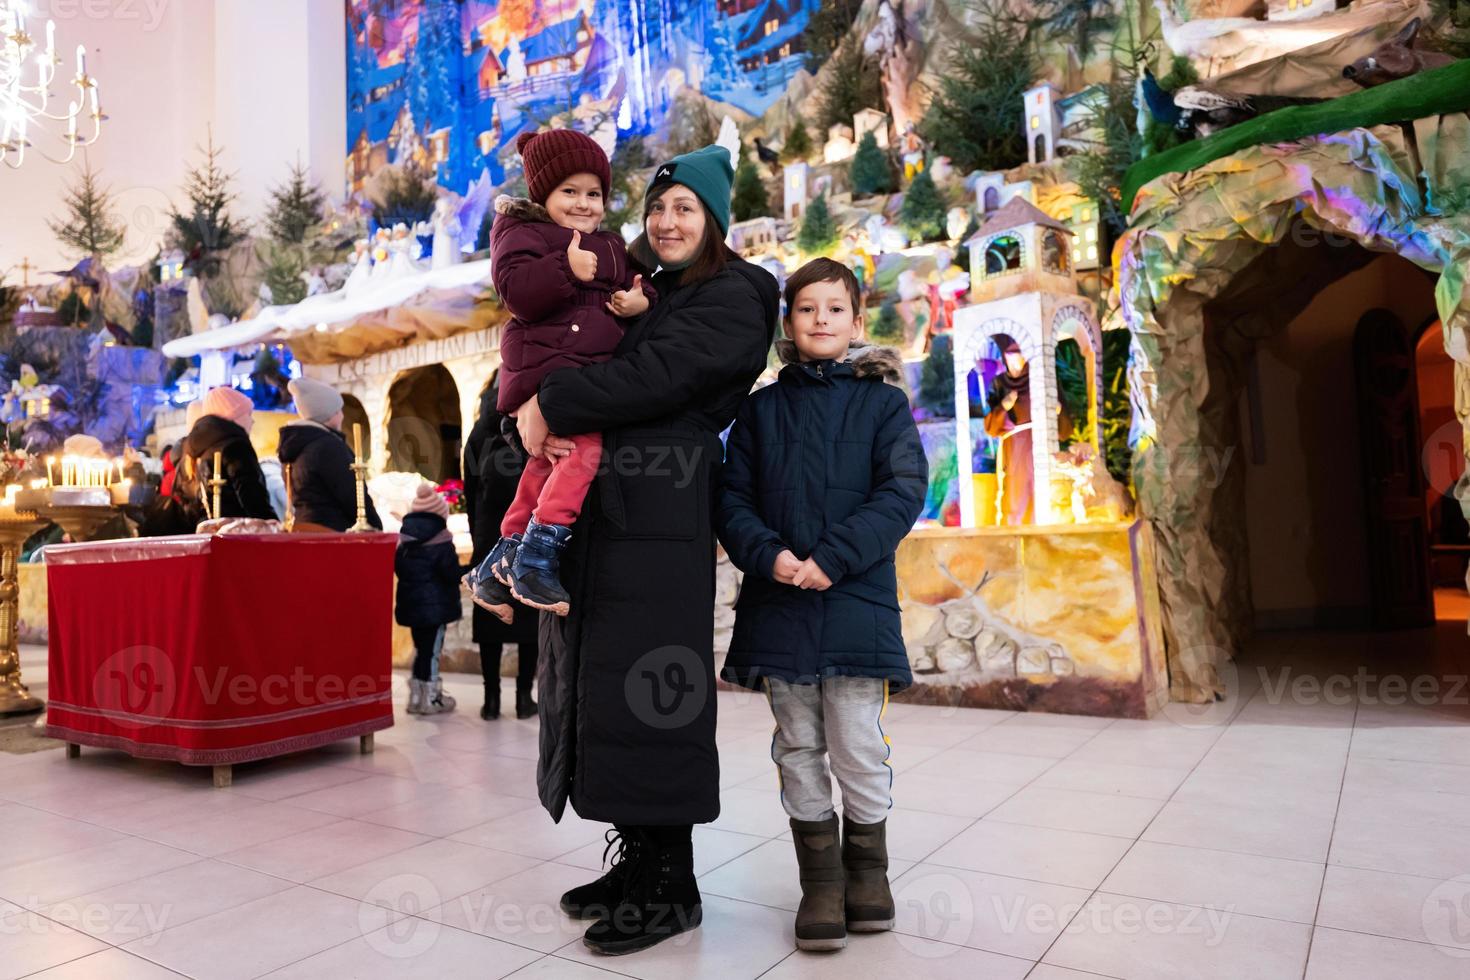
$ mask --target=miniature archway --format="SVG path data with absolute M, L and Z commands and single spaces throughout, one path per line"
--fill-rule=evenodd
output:
M 1220 444 L 1219 421 L 1203 411 L 1210 385 L 1205 348 L 1205 308 L 1212 300 L 1250 287 L 1247 269 L 1277 246 L 1304 234 L 1311 236 L 1289 253 L 1300 269 L 1278 270 L 1250 296 L 1255 307 L 1245 328 L 1267 333 L 1305 307 L 1333 267 L 1332 242 L 1354 242 L 1371 251 L 1392 252 L 1441 275 L 1435 292 L 1449 354 L 1455 359 L 1456 411 L 1462 427 L 1470 426 L 1470 297 L 1464 285 L 1470 262 L 1470 118 L 1463 114 L 1420 119 L 1412 123 L 1412 145 L 1401 127 L 1386 126 L 1307 138 L 1288 145 L 1252 147 L 1184 174 L 1166 174 L 1143 187 L 1136 200 L 1131 224 L 1115 248 L 1115 299 L 1132 337 L 1129 377 L 1134 410 L 1134 483 L 1140 509 L 1154 532 L 1172 698 L 1205 702 L 1227 693 L 1230 661 L 1244 632 L 1240 608 L 1227 593 L 1227 555 L 1210 528 L 1229 526 L 1230 495 L 1209 484 L 1210 468 L 1200 465 L 1200 453 Z
M 1008 318 L 995 318 L 974 325 L 957 321 L 954 330 L 953 348 L 955 393 L 968 392 L 968 378 L 996 336 L 1005 335 L 1015 341 L 1031 369 L 1029 376 L 1029 392 L 1033 406 L 1048 405 L 1048 362 L 1037 328 Z M 956 449 L 962 527 L 977 527 L 977 509 L 974 498 L 974 436 L 967 398 L 956 400 Z M 1045 523 L 1043 509 L 1049 514 L 1049 494 L 1040 491 L 1050 486 L 1051 453 L 1055 448 L 1056 439 L 1054 426 L 1047 432 L 1045 412 L 1033 412 L 1034 427 L 1032 440 L 1033 484 L 1037 489 L 1035 503 L 1037 523 Z
M 1078 303 L 1061 306 L 1053 312 L 1050 326 L 1051 362 L 1055 371 L 1058 360 L 1056 352 L 1059 342 L 1068 339 L 1075 339 L 1086 364 L 1086 402 L 1088 417 L 1080 437 L 1096 449 L 1100 448 L 1100 424 L 1102 405 L 1103 367 L 1103 346 L 1101 330 L 1092 312 L 1087 306 Z

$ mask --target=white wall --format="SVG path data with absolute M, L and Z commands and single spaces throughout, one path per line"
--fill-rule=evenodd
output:
M 58 48 L 71 51 L 78 42 L 87 45 L 89 70 L 100 80 L 102 108 L 109 118 L 100 141 L 86 152 L 116 198 L 129 230 L 128 246 L 118 265 L 150 258 L 167 229 L 170 203 L 183 203 L 182 181 L 212 125 L 216 143 L 225 146 L 224 165 L 239 175 L 237 217 L 258 220 L 269 186 L 280 182 L 298 154 L 327 192 L 340 198 L 344 185 L 345 131 L 345 36 L 342 0 L 32 0 L 33 27 L 49 14 L 57 23 Z M 21 170 L 0 169 L 0 271 L 8 284 L 19 283 L 22 258 L 44 269 L 68 268 L 75 260 L 62 254 L 46 220 L 63 214 L 63 191 L 81 165 L 81 156 L 65 167 L 31 155 Z

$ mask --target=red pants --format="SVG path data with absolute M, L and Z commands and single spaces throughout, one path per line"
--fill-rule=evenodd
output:
M 520 479 L 515 497 L 502 522 L 501 535 L 524 534 L 532 517 L 540 524 L 572 526 L 580 514 L 585 498 L 599 467 L 601 459 L 602 437 L 599 432 L 571 437 L 574 447 L 571 453 L 554 464 L 546 459 L 531 458 Z

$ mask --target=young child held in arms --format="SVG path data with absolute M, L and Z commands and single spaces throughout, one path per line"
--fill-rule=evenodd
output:
M 811 950 L 843 948 L 847 932 L 891 929 L 896 911 L 887 879 L 886 814 L 891 805 L 890 745 L 880 723 L 890 694 L 912 683 L 901 627 L 895 568 L 895 549 L 923 511 L 928 465 L 904 390 L 898 351 L 862 344 L 861 288 L 849 268 L 823 257 L 805 264 L 786 283 L 785 339 L 776 341 L 783 367 L 776 382 L 747 398 L 729 437 L 717 517 L 720 541 L 744 576 L 731 648 L 721 675 L 731 683 L 766 692 L 777 725 L 772 753 L 779 769 L 782 802 L 790 818 L 803 892 L 795 927 L 797 947 Z M 843 796 L 841 835 L 833 805 L 828 759 Z
M 636 316 L 648 310 L 655 293 L 630 262 L 621 236 L 600 230 L 610 183 L 610 161 L 599 145 L 583 133 L 562 129 L 517 138 L 531 200 L 497 197 L 491 239 L 492 279 L 500 298 L 513 316 L 502 331 L 498 410 L 511 416 L 536 393 L 546 374 L 558 369 L 608 360 L 624 334 L 618 318 Z M 570 598 L 560 582 L 560 558 L 601 460 L 601 433 L 571 434 L 576 449 L 553 466 L 551 460 L 531 458 L 519 482 L 516 496 L 502 523 L 500 540 L 466 580 L 476 602 L 510 623 L 512 597 L 532 607 L 566 615 Z

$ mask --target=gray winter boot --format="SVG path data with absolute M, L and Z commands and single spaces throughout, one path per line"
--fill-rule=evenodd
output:
M 409 695 L 405 711 L 409 714 L 424 714 L 427 701 L 427 682 L 410 677 L 408 681 L 409 687 Z
M 887 877 L 888 859 L 886 844 L 886 820 L 866 825 L 853 822 L 843 816 L 842 863 L 846 873 L 845 907 L 847 928 L 854 932 L 873 932 L 891 930 L 895 920 L 895 905 Z
M 431 714 L 447 713 L 455 710 L 457 702 L 455 698 L 444 692 L 442 679 L 436 679 L 429 682 L 424 682 L 426 689 L 426 701 L 423 714 Z
M 795 932 L 797 948 L 803 950 L 837 950 L 845 947 L 847 931 L 844 908 L 844 873 L 837 818 L 835 814 L 824 821 L 803 821 L 792 818 L 790 822 L 799 867 L 802 896 L 797 913 Z

